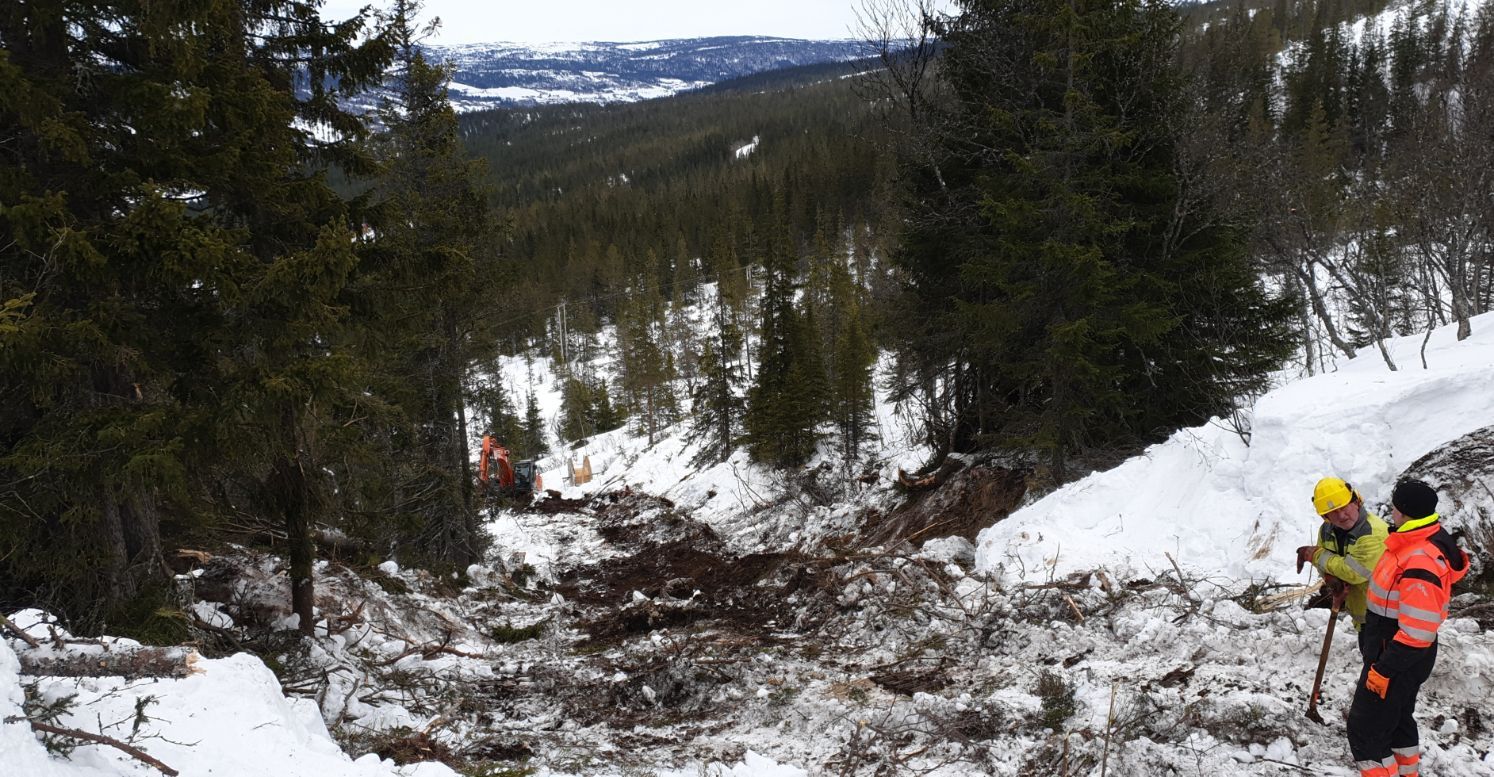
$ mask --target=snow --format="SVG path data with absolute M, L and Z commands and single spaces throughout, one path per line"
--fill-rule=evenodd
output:
M 808 773 L 796 767 L 781 765 L 752 751 L 747 751 L 743 763 L 729 767 L 718 764 L 713 764 L 705 770 L 707 777 L 804 777 Z M 686 777 L 686 773 L 681 772 L 679 777 Z
M 458 111 L 492 108 L 492 101 L 547 104 L 632 102 L 664 97 L 709 85 L 710 81 L 689 81 L 673 78 L 662 78 L 647 82 L 636 82 L 629 84 L 619 84 L 594 78 L 599 81 L 594 89 L 543 89 L 517 86 L 499 87 L 478 87 L 454 81 L 449 84 L 449 100 Z
M 1397 0 L 1375 14 L 1360 17 L 1352 21 L 1341 24 L 1339 29 L 1344 40 L 1355 45 L 1363 45 L 1369 36 L 1387 42 L 1391 29 L 1398 24 L 1424 30 L 1436 13 L 1440 13 L 1444 8 L 1448 11 L 1450 23 L 1460 17 L 1465 21 L 1470 37 L 1477 26 L 1476 21 L 1486 0 L 1453 0 L 1443 3 L 1424 3 L 1413 0 Z M 1305 49 L 1305 41 L 1295 41 L 1287 44 L 1277 55 L 1277 64 L 1280 69 L 1289 69 L 1296 66 Z
M 1494 313 L 1473 320 L 1473 338 L 1457 343 L 1450 328 L 1433 332 L 1422 369 L 1420 336 L 1388 342 L 1402 371 L 1392 373 L 1373 351 L 1338 363 L 1335 372 L 1282 383 L 1254 404 L 1250 446 L 1219 422 L 1179 432 L 1135 459 L 1057 489 L 981 532 L 976 545 L 958 537 L 931 538 L 919 548 L 828 549 L 826 538 L 857 536 L 865 509 L 891 510 L 901 500 L 889 484 L 897 467 L 911 469 L 926 457 L 913 421 L 877 387 L 878 440 L 863 464 L 879 477 L 862 486 L 827 449 L 795 473 L 760 469 L 739 450 L 723 463 L 696 468 L 686 421 L 665 429 L 653 443 L 628 427 L 602 434 L 539 461 L 547 486 L 575 499 L 627 488 L 650 495 L 628 529 L 688 520 L 705 524 L 733 554 L 801 551 L 823 586 L 793 591 L 807 606 L 753 636 L 703 619 L 681 628 L 660 625 L 617 645 L 582 646 L 587 624 L 623 612 L 702 607 L 709 584 L 698 577 L 672 594 L 632 581 L 605 605 L 547 584 L 637 550 L 610 539 L 597 514 L 497 511 L 486 518 L 493 554 L 467 569 L 470 589 L 436 596 L 431 574 L 387 560 L 376 569 L 398 593 L 329 564 L 318 565 L 319 618 L 307 666 L 326 675 L 325 694 L 286 698 L 274 673 L 248 653 L 196 661 L 197 673 L 179 680 L 40 679 L 34 692 L 47 700 L 77 693 L 79 704 L 61 723 L 129 737 L 137 700 L 152 697 L 136 744 L 188 776 L 454 777 L 442 763 L 397 766 L 374 755 L 345 756 L 327 730 L 376 734 L 432 726 L 449 701 L 387 684 L 390 674 L 473 691 L 485 722 L 459 716 L 437 735 L 453 746 L 490 737 L 533 744 L 533 774 L 545 776 L 651 774 L 663 777 L 796 777 L 826 773 L 865 756 L 865 767 L 940 777 L 1045 773 L 1040 754 L 1059 745 L 1096 764 L 1103 732 L 1119 731 L 1105 751 L 1114 777 L 1160 774 L 1351 775 L 1341 722 L 1360 662 L 1346 625 L 1330 649 L 1322 706 L 1329 726 L 1307 726 L 1301 712 L 1328 620 L 1324 610 L 1262 608 L 1242 594 L 1248 581 L 1294 581 L 1292 547 L 1310 541 L 1318 522 L 1307 503 L 1312 484 L 1325 473 L 1347 477 L 1377 506 L 1405 467 L 1429 451 L 1494 421 Z M 1440 634 L 1441 655 L 1418 708 L 1428 774 L 1494 777 L 1490 735 L 1475 718 L 1494 691 L 1494 636 L 1456 606 Z M 86 745 L 66 760 L 49 755 L 23 724 L 0 725 L 0 760 L 9 774 L 43 777 L 136 777 L 154 772 L 109 748 Z M 283 562 L 250 557 L 227 602 L 194 601 L 189 612 L 220 629 L 256 607 L 289 624 Z M 531 389 L 550 429 L 561 407 L 558 372 L 547 357 L 504 357 L 493 369 L 518 407 Z M 702 708 L 676 719 L 660 668 L 711 669 Z M 0 719 L 21 714 L 20 641 L 0 639 Z M 636 727 L 573 717 L 577 695 L 607 702 L 637 691 Z M 876 679 L 887 666 L 936 667 L 949 685 L 897 694 Z M 1048 668 L 1060 674 L 1073 692 L 1073 714 L 1050 725 L 1035 681 Z M 792 481 L 818 472 L 845 487 L 831 506 L 784 498 Z M 590 456 L 596 479 L 580 487 L 565 484 L 566 457 Z M 613 334 L 604 329 L 595 362 L 576 367 L 611 376 Z M 519 629 L 538 624 L 544 635 L 516 642 L 488 638 L 496 625 Z M 31 610 L 11 618 L 49 639 L 45 614 Z M 100 652 L 134 643 L 107 639 L 68 650 Z M 338 602 L 362 614 L 334 631 Z M 703 304 L 684 311 L 698 325 L 711 313 Z M 980 732 L 951 737 L 951 720 Z M 519 583 L 520 563 L 536 572 Z
M 1342 363 L 1338 371 L 1290 383 L 1263 396 L 1254 406 L 1250 445 L 1220 422 L 1182 431 L 1114 469 L 1070 483 L 979 534 L 977 566 L 1014 580 L 1039 581 L 1101 566 L 1117 570 L 1123 578 L 1171 568 L 1170 554 L 1181 567 L 1238 580 L 1278 580 L 1292 576 L 1295 547 L 1313 542 L 1319 522 L 1307 502 L 1315 482 L 1323 476 L 1340 476 L 1355 486 L 1373 509 L 1387 502 L 1396 478 L 1407 466 L 1437 447 L 1494 422 L 1494 313 L 1473 319 L 1473 336 L 1459 344 L 1451 326 L 1435 331 L 1426 347 L 1427 369 L 1420 368 L 1421 336 L 1396 339 L 1387 344 L 1401 370 L 1392 373 L 1373 352 Z
M 276 676 L 257 658 L 245 653 L 221 659 L 196 659 L 193 674 L 185 678 L 128 681 L 121 677 L 89 678 L 39 678 L 36 692 L 45 699 L 76 696 L 74 710 L 62 716 L 56 725 L 86 730 L 130 742 L 184 775 L 231 775 L 272 774 L 288 777 L 457 777 L 454 771 L 439 763 L 399 766 L 371 755 L 352 761 L 331 738 L 313 701 L 286 699 Z M 67 760 L 51 757 L 24 723 L 0 723 L 0 759 L 8 774 L 29 777 L 102 777 L 106 775 L 140 775 L 157 773 L 114 748 L 101 745 L 81 745 Z M 20 714 L 24 696 L 17 657 L 8 643 L 0 640 L 0 721 Z M 10 618 L 40 640 L 50 639 L 46 615 L 32 609 L 16 613 Z M 137 703 L 143 699 L 147 718 L 132 737 Z M 104 640 L 111 647 L 138 646 L 131 640 Z
M 682 413 L 683 420 L 661 430 L 653 445 L 630 424 L 566 446 L 553 435 L 562 404 L 562 382 L 552 360 L 533 353 L 501 357 L 494 371 L 512 402 L 522 410 L 528 393 L 533 390 L 553 454 L 537 461 L 545 488 L 557 491 L 570 500 L 627 488 L 670 499 L 684 512 L 715 529 L 737 552 L 748 553 L 770 548 L 812 548 L 826 535 L 853 529 L 859 509 L 888 501 L 897 469 L 913 470 L 925 462 L 929 454 L 910 412 L 890 402 L 884 387 L 894 366 L 890 354 L 879 360 L 874 381 L 877 440 L 870 443 L 863 463 L 879 473 L 878 486 L 849 490 L 841 504 L 798 512 L 763 514 L 764 510 L 780 499 L 787 475 L 753 464 L 745 449 L 739 448 L 723 463 L 695 465 L 698 446 L 692 439 L 688 412 Z M 542 576 L 552 580 L 549 569 L 585 559 L 604 559 L 613 552 L 604 540 L 583 522 L 552 529 L 553 516 L 498 511 L 485 525 L 496 546 L 520 555 Z M 610 377 L 616 373 L 615 329 L 608 324 L 597 336 L 597 354 L 585 365 L 572 354 L 576 370 Z M 687 306 L 683 313 L 696 331 L 703 331 L 715 314 L 711 302 Z M 578 467 L 586 457 L 592 463 L 593 481 L 580 487 L 567 484 L 567 458 Z M 826 446 L 801 471 L 845 466 Z M 701 300 L 715 300 L 715 283 L 701 284 L 698 295 Z M 480 451 L 481 429 L 472 428 L 471 448 Z M 844 472 L 836 471 L 826 478 L 849 481 Z M 689 402 L 680 390 L 682 405 Z
M 743 145 L 735 150 L 735 159 L 742 159 L 751 155 L 756 149 L 760 140 L 760 136 L 754 135 L 752 141 Z
M 914 469 L 927 456 L 927 449 L 909 441 L 915 436 L 912 419 L 888 402 L 882 388 L 877 388 L 880 438 L 868 456 L 881 472 L 880 485 L 848 495 L 844 503 L 803 513 L 763 515 L 761 511 L 780 497 L 787 476 L 751 463 L 745 449 L 738 449 L 724 462 L 696 467 L 692 462 L 698 450 L 689 439 L 688 420 L 667 428 L 651 447 L 643 436 L 635 436 L 627 427 L 594 436 L 567 454 L 578 464 L 588 455 L 593 468 L 594 481 L 581 487 L 565 486 L 565 455 L 550 456 L 540 462 L 546 487 L 560 491 L 567 498 L 579 498 L 626 487 L 672 500 L 680 509 L 720 533 L 737 551 L 745 553 L 768 547 L 810 547 L 827 534 L 852 527 L 855 509 L 887 498 L 896 468 Z M 602 558 L 608 553 L 600 537 L 582 525 L 568 526 L 562 536 L 540 529 L 554 518 L 503 512 L 494 517 L 487 528 L 499 545 L 526 553 L 526 558 L 552 562 L 566 555 Z M 539 390 L 536 397 L 548 421 L 559 408 L 559 393 Z M 824 452 L 805 467 L 806 471 L 831 464 L 833 457 Z M 548 368 L 535 364 L 535 374 L 549 376 Z M 509 374 L 517 373 L 519 361 L 509 362 Z M 883 361 L 880 370 L 891 369 L 890 361 Z M 549 385 L 547 378 L 535 381 L 541 387 Z

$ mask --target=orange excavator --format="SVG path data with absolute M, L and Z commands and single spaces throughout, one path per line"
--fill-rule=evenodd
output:
M 498 496 L 526 497 L 543 489 L 542 480 L 534 460 L 520 461 L 516 463 L 510 462 L 510 451 L 490 435 L 484 435 L 481 456 L 479 463 L 479 488 L 482 493 Z

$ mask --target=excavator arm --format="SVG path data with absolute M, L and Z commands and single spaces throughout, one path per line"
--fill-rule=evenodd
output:
M 510 452 L 506 447 L 500 444 L 490 435 L 484 435 L 482 452 L 479 464 L 479 483 L 482 490 L 487 491 L 490 479 L 495 480 L 497 488 L 501 490 L 511 490 L 515 484 L 514 470 L 510 460 Z
M 534 493 L 544 489 L 537 461 L 529 460 L 516 463 L 512 461 L 509 449 L 500 443 L 491 435 L 484 435 L 478 469 L 479 489 L 481 493 L 528 498 Z

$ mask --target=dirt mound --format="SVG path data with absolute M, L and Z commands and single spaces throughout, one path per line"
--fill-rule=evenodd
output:
M 580 512 L 587 509 L 591 506 L 592 500 L 587 498 L 569 499 L 561 497 L 558 492 L 548 491 L 544 499 L 534 502 L 526 508 L 531 511 L 549 514 Z
M 916 493 L 901 506 L 881 519 L 868 524 L 863 535 L 864 545 L 890 545 L 902 540 L 918 543 L 934 538 L 956 536 L 974 541 L 979 531 L 1003 519 L 1019 506 L 1027 492 L 1031 472 L 1025 469 L 987 464 L 976 464 L 951 476 L 937 488 Z
M 638 591 L 651 598 L 661 595 L 666 587 L 674 588 L 676 579 L 694 580 L 705 576 L 724 563 L 720 555 L 701 550 L 685 539 L 662 545 L 654 545 L 630 556 L 609 560 L 601 564 L 569 570 L 557 582 L 556 589 L 569 599 L 585 604 L 614 604 Z
M 702 550 L 685 540 L 650 546 L 629 557 L 613 559 L 596 566 L 572 570 L 557 584 L 557 590 L 573 602 L 603 608 L 599 615 L 581 624 L 593 642 L 609 642 L 662 628 L 680 627 L 699 622 L 711 622 L 724 629 L 761 638 L 766 628 L 787 628 L 796 612 L 789 599 L 798 592 L 823 590 L 823 564 L 796 553 L 762 553 L 737 558 Z

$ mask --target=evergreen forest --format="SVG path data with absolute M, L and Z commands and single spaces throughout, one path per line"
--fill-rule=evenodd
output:
M 770 73 L 647 103 L 522 108 L 457 115 L 446 102 L 449 71 L 423 54 L 422 8 L 410 0 L 331 23 L 313 0 L 79 3 L 29 0 L 0 8 L 0 606 L 46 606 L 88 631 L 171 643 L 184 633 L 170 606 L 175 551 L 234 543 L 272 549 L 290 560 L 293 605 L 310 633 L 316 559 L 335 553 L 367 565 L 398 554 L 404 563 L 458 573 L 484 551 L 472 442 L 490 432 L 528 459 L 625 425 L 652 441 L 672 425 L 687 425 L 702 466 L 744 447 L 758 466 L 790 471 L 826 454 L 858 473 L 878 391 L 916 413 L 935 468 L 949 455 L 997 455 L 1029 462 L 1051 486 L 1114 463 L 1180 428 L 1221 417 L 1249 436 L 1243 411 L 1283 367 L 1313 374 L 1349 357 L 1391 360 L 1383 340 L 1455 322 L 1463 338 L 1494 298 L 1494 12 L 1432 1 L 1236 0 L 1176 7 L 1161 0 L 958 0 L 947 14 L 922 1 L 867 4 L 867 60 Z M 543 417 L 534 394 L 493 379 L 495 359 L 513 353 L 555 359 L 565 398 L 558 417 Z M 1359 22 L 1394 8 L 1380 28 Z

